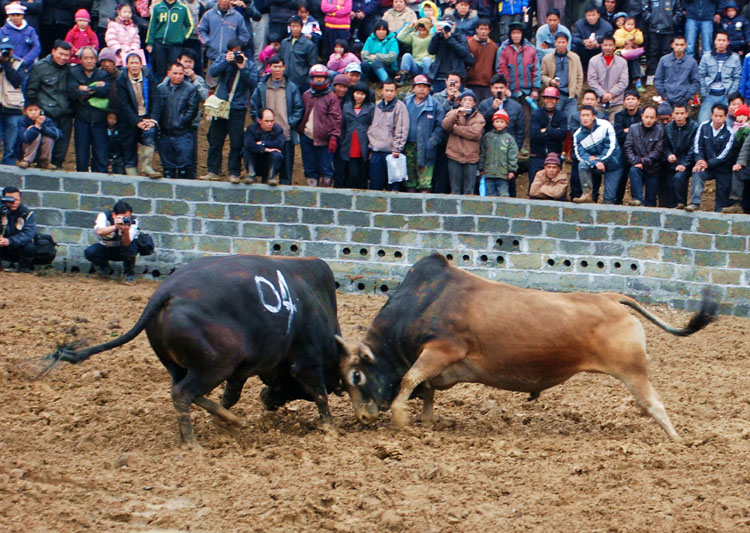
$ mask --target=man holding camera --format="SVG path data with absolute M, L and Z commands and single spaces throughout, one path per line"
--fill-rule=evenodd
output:
M 36 225 L 33 212 L 21 203 L 21 193 L 17 187 L 8 186 L 3 188 L 0 209 L 0 270 L 2 270 L 2 261 L 16 262 L 18 271 L 34 271 L 33 262 L 35 253 L 34 240 L 36 233 Z
M 18 124 L 23 114 L 24 100 L 22 89 L 23 82 L 26 77 L 25 63 L 13 56 L 13 45 L 8 37 L 1 37 L 0 42 L 0 137 L 3 143 L 4 151 L 1 164 L 6 165 L 11 165 L 15 163 L 14 153 L 18 132 Z
M 475 65 L 475 59 L 468 47 L 466 39 L 458 36 L 455 32 L 455 19 L 447 15 L 442 21 L 438 22 L 437 27 L 438 32 L 433 37 L 428 46 L 428 53 L 436 56 L 429 70 L 429 77 L 432 81 L 433 92 L 443 91 L 446 87 L 446 81 L 450 73 L 458 73 L 462 79 L 466 77 L 467 68 Z
M 95 233 L 99 238 L 99 242 L 91 245 L 84 250 L 84 255 L 98 270 L 101 276 L 108 276 L 110 272 L 109 261 L 122 261 L 124 266 L 125 282 L 130 284 L 134 279 L 134 269 L 138 247 L 136 239 L 138 235 L 138 222 L 132 214 L 132 207 L 127 203 L 121 200 L 116 202 L 111 211 L 99 213 L 94 225 Z

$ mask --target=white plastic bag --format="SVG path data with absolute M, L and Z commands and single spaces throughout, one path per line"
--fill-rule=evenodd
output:
M 407 159 L 405 155 L 401 154 L 396 158 L 390 153 L 386 158 L 388 173 L 388 183 L 391 184 L 406 181 L 407 179 Z

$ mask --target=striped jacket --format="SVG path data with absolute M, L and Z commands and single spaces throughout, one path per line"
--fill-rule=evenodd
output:
M 350 27 L 350 14 L 352 10 L 352 0 L 322 0 L 321 5 L 321 10 L 325 15 L 325 27 L 331 29 L 344 29 L 348 30 Z
M 611 123 L 603 119 L 596 119 L 590 130 L 582 125 L 576 130 L 573 138 L 576 157 L 581 162 L 585 162 L 592 168 L 599 162 L 605 163 L 606 171 L 616 170 L 622 166 L 621 150 L 617 142 L 615 130 Z M 594 159 L 589 158 L 594 155 Z
M 693 145 L 693 151 L 696 161 L 703 160 L 707 162 L 709 171 L 730 172 L 733 162 L 730 156 L 734 140 L 734 132 L 724 124 L 717 134 L 714 135 L 712 123 L 710 120 L 700 124 Z

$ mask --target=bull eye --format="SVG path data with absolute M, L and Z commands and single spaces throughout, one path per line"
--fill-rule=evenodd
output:
M 349 374 L 349 382 L 354 386 L 360 386 L 365 384 L 366 380 L 364 375 L 358 370 L 352 370 Z

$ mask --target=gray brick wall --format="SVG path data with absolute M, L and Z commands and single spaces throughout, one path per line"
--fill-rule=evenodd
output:
M 161 277 L 177 266 L 207 254 L 241 253 L 321 257 L 331 265 L 342 290 L 369 292 L 393 292 L 411 264 L 435 250 L 443 253 L 456 265 L 487 278 L 523 286 L 553 290 L 620 291 L 646 302 L 665 303 L 680 308 L 695 309 L 708 286 L 721 300 L 722 313 L 750 317 L 750 217 L 595 205 L 591 206 L 510 199 L 397 194 L 363 191 L 275 188 L 203 182 L 153 180 L 92 174 L 58 173 L 2 167 L 0 185 L 16 185 L 24 191 L 24 203 L 34 209 L 42 230 L 53 234 L 60 244 L 57 266 L 68 271 L 89 271 L 82 250 L 94 240 L 92 228 L 97 213 L 121 197 L 133 205 L 142 229 L 153 234 L 158 249 L 154 256 L 139 259 L 139 273 Z

